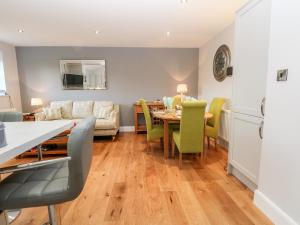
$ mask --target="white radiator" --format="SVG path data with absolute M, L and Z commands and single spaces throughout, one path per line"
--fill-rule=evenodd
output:
M 219 144 L 223 147 L 228 148 L 229 140 L 230 125 L 230 121 L 231 111 L 227 109 L 223 109 L 221 115 L 221 120 L 219 132 Z

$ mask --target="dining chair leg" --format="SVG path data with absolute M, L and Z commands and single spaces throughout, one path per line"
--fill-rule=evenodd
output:
M 179 152 L 179 169 L 183 168 L 182 167 L 182 153 Z
M 175 143 L 173 139 L 172 142 L 172 158 L 175 158 Z
M 207 141 L 208 149 L 210 149 L 210 137 L 207 136 Z
M 214 138 L 215 146 L 215 151 L 217 151 L 217 138 Z
M 201 157 L 200 161 L 201 163 L 201 167 L 204 167 L 205 163 L 204 156 L 204 150 L 203 152 L 202 150 L 201 154 L 200 158 Z
M 160 138 L 160 143 L 162 149 L 164 145 L 164 139 L 162 138 Z
M 151 152 L 151 146 L 149 141 L 147 141 L 147 153 Z

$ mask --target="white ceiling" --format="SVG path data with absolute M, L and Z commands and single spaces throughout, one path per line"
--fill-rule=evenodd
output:
M 0 40 L 19 46 L 100 46 L 123 47 L 199 47 L 234 21 L 235 11 L 243 5 L 248 0 L 190 0 L 185 4 L 181 3 L 180 0 L 0 0 Z M 95 32 L 97 30 L 101 31 L 97 36 Z M 25 32 L 19 33 L 20 28 Z M 167 37 L 167 32 L 171 33 Z

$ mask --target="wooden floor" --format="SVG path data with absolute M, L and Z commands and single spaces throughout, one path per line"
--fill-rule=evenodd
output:
M 194 159 L 190 157 L 184 157 L 183 170 L 178 169 L 178 157 L 164 162 L 163 153 L 159 142 L 152 144 L 154 153 L 146 153 L 145 135 L 136 135 L 132 133 L 121 133 L 114 142 L 107 140 L 96 140 L 94 146 L 94 156 L 91 170 L 84 191 L 76 200 L 60 205 L 60 210 L 62 218 L 62 225 L 98 225 L 125 224 L 132 225 L 155 224 L 159 225 L 168 224 L 191 224 L 212 225 L 217 224 L 226 225 L 233 224 L 240 225 L 257 224 L 261 225 L 272 224 L 252 203 L 253 194 L 234 178 L 225 174 L 224 167 L 227 155 L 222 149 L 217 152 L 210 150 L 205 168 L 201 168 L 199 159 Z M 36 208 L 25 209 L 13 225 L 39 225 L 47 221 L 47 207 Z

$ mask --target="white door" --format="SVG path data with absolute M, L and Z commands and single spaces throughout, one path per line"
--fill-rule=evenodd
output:
M 241 9 L 237 14 L 235 26 L 235 53 L 234 64 L 233 87 L 233 103 L 232 111 L 255 116 L 262 117 L 261 106 L 262 101 L 265 95 L 266 80 L 268 64 L 268 52 L 270 16 L 269 15 L 269 0 L 256 0 L 251 2 Z
M 259 171 L 260 153 L 263 131 L 263 119 L 257 117 L 236 113 L 232 113 L 231 122 L 230 150 L 229 154 L 230 164 L 240 171 L 244 175 L 253 182 L 257 185 Z

